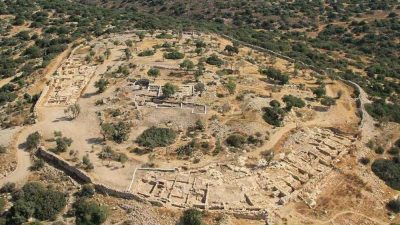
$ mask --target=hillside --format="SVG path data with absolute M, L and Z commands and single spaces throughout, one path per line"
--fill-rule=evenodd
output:
M 0 225 L 45 224 L 195 225 L 336 224 L 400 224 L 400 48 L 400 6 L 397 0 L 340 0 L 318 1 L 248 0 L 5 0 L 0 2 Z

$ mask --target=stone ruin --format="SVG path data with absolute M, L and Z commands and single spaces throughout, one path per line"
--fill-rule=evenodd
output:
M 86 86 L 95 73 L 97 67 L 93 66 L 85 65 L 84 63 L 86 55 L 84 54 L 75 54 L 71 53 L 71 55 L 62 65 L 56 72 L 50 81 L 46 93 L 41 94 L 44 98 L 42 102 L 44 106 L 66 106 L 74 104 L 78 99 Z
M 125 90 L 129 93 L 131 93 L 131 99 L 133 99 L 136 106 L 139 107 L 143 106 L 159 108 L 166 108 L 189 109 L 192 113 L 201 114 L 206 114 L 207 110 L 206 106 L 202 104 L 198 104 L 194 102 L 193 98 L 196 94 L 195 90 L 193 85 L 182 85 L 178 86 L 178 90 L 172 98 L 168 99 L 168 101 L 161 98 L 163 94 L 161 85 L 157 85 L 149 82 L 145 82 L 145 80 L 139 80 L 125 87 Z
M 156 170 L 141 170 L 137 172 L 128 190 L 135 194 L 152 201 L 156 201 L 165 206 L 181 208 L 195 207 L 200 209 L 229 211 L 233 212 L 258 213 L 279 208 L 291 201 L 304 201 L 308 204 L 313 202 L 310 196 L 315 196 L 321 179 L 329 175 L 334 168 L 336 163 L 346 154 L 355 140 L 351 137 L 334 133 L 330 129 L 308 128 L 299 131 L 286 141 L 283 148 L 291 150 L 287 153 L 279 155 L 267 165 L 265 164 L 252 168 L 245 167 L 243 162 L 238 165 L 231 163 L 214 163 L 202 168 L 184 170 L 180 169 L 164 171 Z

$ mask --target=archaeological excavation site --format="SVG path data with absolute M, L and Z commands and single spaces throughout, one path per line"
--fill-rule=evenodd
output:
M 247 44 L 226 36 L 191 31 L 179 32 L 156 30 L 133 30 L 122 33 L 104 35 L 74 43 L 42 85 L 41 93 L 33 109 L 34 122 L 28 126 L 0 130 L 0 143 L 9 146 L 18 146 L 28 151 L 16 149 L 14 153 L 18 160 L 4 164 L 8 169 L 1 173 L 0 184 L 20 183 L 25 179 L 42 182 L 69 193 L 79 190 L 93 190 L 94 199 L 104 205 L 109 205 L 112 216 L 106 224 L 173 224 L 174 215 L 193 210 L 204 214 L 208 224 L 386 224 L 400 219 L 386 213 L 386 202 L 392 199 L 396 191 L 385 185 L 385 181 L 377 179 L 368 167 L 375 154 L 370 145 L 386 142 L 394 143 L 399 132 L 399 125 L 389 122 L 390 129 L 378 131 L 375 120 L 366 112 L 365 106 L 370 103 L 367 95 L 358 84 L 327 74 L 274 52 Z M 60 219 L 67 224 L 74 224 L 75 218 L 64 216 Z M 210 223 L 226 216 L 230 218 L 231 223 Z M 165 220 L 153 221 L 149 215 L 165 216 Z M 67 202 L 66 208 L 76 207 Z

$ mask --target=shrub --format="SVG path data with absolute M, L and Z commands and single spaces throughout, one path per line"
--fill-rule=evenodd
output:
M 187 209 L 189 210 L 185 210 L 181 219 L 183 224 L 186 225 L 202 225 L 202 212 L 199 211 L 195 209 Z
M 260 71 L 262 75 L 263 74 L 265 75 L 269 78 L 277 82 L 282 85 L 287 84 L 289 80 L 289 76 L 285 74 L 284 74 L 279 70 L 275 69 L 271 67 L 270 68 L 264 69 Z
M 365 165 L 369 164 L 370 160 L 368 157 L 363 157 L 359 159 L 359 162 L 364 165 Z
M 176 135 L 175 131 L 169 128 L 161 128 L 151 127 L 143 132 L 137 139 L 137 143 L 142 146 L 150 148 L 160 147 L 164 147 L 170 145 L 175 142 Z
M 279 127 L 283 125 L 283 121 L 285 114 L 284 110 L 278 107 L 266 107 L 262 110 L 264 111 L 263 118 L 268 124 Z
M 400 151 L 400 148 L 398 147 L 393 147 L 389 149 L 388 152 L 389 154 L 394 155 L 398 155 Z
M 94 86 L 98 89 L 98 93 L 103 93 L 106 89 L 109 84 L 108 80 L 107 80 L 103 78 L 99 79 L 99 80 L 95 82 Z
M 166 83 L 162 88 L 162 92 L 164 97 L 168 98 L 174 95 L 176 92 L 178 88 L 178 87 L 170 83 Z
M 390 187 L 396 190 L 400 190 L 400 163 L 393 160 L 385 159 L 376 159 L 371 166 L 372 171 Z
M 2 187 L 1 186 L 0 193 L 11 193 L 16 191 L 16 185 L 17 184 L 13 183 L 7 182 L 9 183 L 5 183 Z
M 160 75 L 160 70 L 156 68 L 152 68 L 148 70 L 147 74 L 148 76 L 156 78 L 157 77 Z
M 4 209 L 6 204 L 6 200 L 2 197 L 0 197 L 0 213 L 2 213 Z
M 78 201 L 73 204 L 73 206 L 75 210 L 76 224 L 79 225 L 99 225 L 105 222 L 107 218 L 108 210 L 104 207 L 100 206 L 96 203 L 87 199 L 79 199 Z
M 212 65 L 218 66 L 219 67 L 223 65 L 224 65 L 224 61 L 217 56 L 216 54 L 212 54 L 211 56 L 206 59 L 206 63 Z
M 375 101 L 371 104 L 366 104 L 365 107 L 368 113 L 373 117 L 378 120 L 386 119 L 389 121 L 393 122 L 400 123 L 400 113 L 398 113 L 400 110 L 400 105 L 386 103 L 385 100 L 379 100 Z
M 400 213 L 400 199 L 398 198 L 394 199 L 393 199 L 388 202 L 387 207 L 392 211 L 395 213 Z
M 272 107 L 280 107 L 281 105 L 281 103 L 280 102 L 276 100 L 273 100 L 268 104 Z
M 378 154 L 383 154 L 385 150 L 384 149 L 382 146 L 378 146 L 375 150 L 375 153 Z
M 336 100 L 333 98 L 326 96 L 325 96 L 320 100 L 322 101 L 320 101 L 322 105 L 327 106 L 331 106 L 336 104 Z
M 0 154 L 5 154 L 7 152 L 7 148 L 5 146 L 1 145 L 0 146 Z
M 88 184 L 84 184 L 78 194 L 79 197 L 93 197 L 95 193 L 95 190 L 92 185 Z
M 182 59 L 185 57 L 185 54 L 179 52 L 175 50 L 173 50 L 173 51 L 165 53 L 164 54 L 164 58 L 169 59 L 175 60 Z
M 32 133 L 29 135 L 28 136 L 26 140 L 26 145 L 29 150 L 35 149 L 39 147 L 41 136 L 39 133 L 40 132 L 35 131 L 37 132 Z
M 56 153 L 66 152 L 67 150 L 71 145 L 73 141 L 71 138 L 63 137 L 57 137 L 55 141 L 56 141 L 56 148 L 54 150 L 55 154 Z
M 205 85 L 202 83 L 200 82 L 194 85 L 194 87 L 195 91 L 198 92 L 202 93 L 205 89 Z
M 326 92 L 326 91 L 325 87 L 321 86 L 313 90 L 313 94 L 316 95 L 317 98 L 321 98 L 321 97 L 325 96 Z
M 186 59 L 180 64 L 180 68 L 188 70 L 192 70 L 195 66 L 193 62 L 191 60 L 187 59 Z
M 290 111 L 292 107 L 302 108 L 305 107 L 306 104 L 305 103 L 301 98 L 296 97 L 292 95 L 285 95 L 282 100 L 285 102 L 287 111 Z
M 130 130 L 131 129 L 129 124 L 121 121 L 122 122 L 114 123 L 105 123 L 101 125 L 102 129 L 103 137 L 106 139 L 111 140 L 117 143 L 121 143 L 127 140 Z
M 246 138 L 243 136 L 239 134 L 233 134 L 227 137 L 229 138 L 226 139 L 226 143 L 230 146 L 238 148 L 243 146 L 246 142 Z
M 52 219 L 65 207 L 66 203 L 66 198 L 64 193 L 57 191 L 52 189 L 46 188 L 41 184 L 36 182 L 32 182 L 24 185 L 22 189 L 22 194 L 18 196 L 17 200 L 11 209 L 6 221 L 12 224 L 17 221 L 21 222 L 25 222 L 28 218 L 32 216 L 40 220 L 47 220 Z
M 153 50 L 146 50 L 141 52 L 137 55 L 140 57 L 142 57 L 151 56 L 155 54 L 155 51 Z
M 229 45 L 226 45 L 224 49 L 224 51 L 229 52 L 227 53 L 231 55 L 233 54 L 237 54 L 239 53 L 239 49 L 237 47 Z
M 37 171 L 44 167 L 45 165 L 44 161 L 41 159 L 38 159 L 34 160 L 34 161 L 31 167 L 30 166 L 30 170 L 35 171 Z
M 233 80 L 229 80 L 227 84 L 225 85 L 228 90 L 230 94 L 234 94 L 236 89 L 236 84 Z

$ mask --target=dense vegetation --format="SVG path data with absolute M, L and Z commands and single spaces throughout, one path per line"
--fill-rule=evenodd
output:
M 169 128 L 163 128 L 151 127 L 143 132 L 137 139 L 137 143 L 142 146 L 150 148 L 163 147 L 170 145 L 175 142 L 176 136 L 176 132 L 173 130 Z
M 15 195 L 15 200 L 14 204 L 7 214 L 6 218 L 7 224 L 21 224 L 27 221 L 31 216 L 40 220 L 45 220 L 54 219 L 57 214 L 65 207 L 66 203 L 66 197 L 64 193 L 55 190 L 51 188 L 45 188 L 42 184 L 33 182 L 27 184 L 23 186 L 22 190 Z
M 379 159 L 375 160 L 371 166 L 373 172 L 389 186 L 394 189 L 396 190 L 400 190 L 400 163 L 396 158 L 391 160 L 389 159 Z

